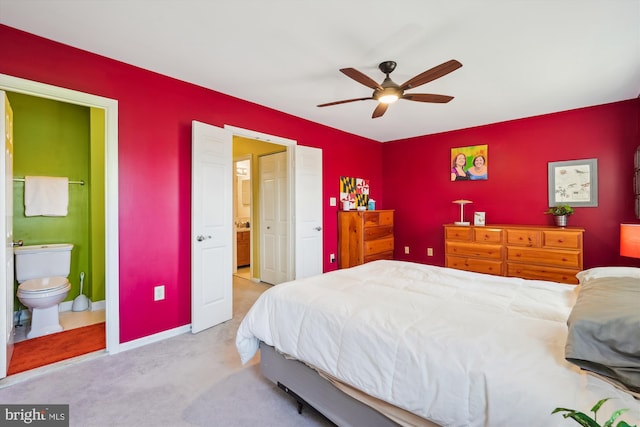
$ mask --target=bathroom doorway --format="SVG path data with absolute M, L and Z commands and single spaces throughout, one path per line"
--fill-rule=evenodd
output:
M 101 125 L 90 128 L 97 132 L 103 141 L 102 152 L 97 163 L 91 163 L 89 175 L 86 181 L 96 182 L 100 181 L 103 189 L 101 195 L 96 198 L 102 201 L 102 218 L 100 223 L 92 222 L 90 227 L 100 230 L 97 234 L 102 234 L 102 239 L 96 238 L 97 249 L 92 252 L 94 256 L 99 253 L 102 272 L 96 272 L 97 277 L 102 276 L 103 286 L 103 297 L 94 298 L 93 305 L 94 313 L 84 313 L 88 323 L 102 321 L 106 322 L 106 336 L 104 348 L 110 353 L 119 352 L 118 291 L 118 264 L 117 211 L 118 207 L 117 192 L 117 102 L 109 99 L 4 75 L 0 75 L 0 89 L 21 97 L 31 97 L 49 102 L 61 102 L 90 109 L 91 113 L 101 117 Z M 67 301 L 62 303 L 63 311 L 72 311 L 73 298 L 79 295 L 79 278 L 70 276 L 73 287 Z M 69 327 L 78 326 L 86 321 L 61 315 L 61 322 Z M 8 188 L 24 185 L 13 171 L 17 181 L 6 183 Z M 8 318 L 0 319 L 0 330 L 6 330 Z M 35 244 L 38 236 L 29 236 L 25 244 Z M 0 304 L 6 307 L 9 297 L 5 295 L 0 298 Z M 24 317 L 19 318 L 17 312 L 15 321 L 24 322 Z M 76 272 L 87 269 L 76 266 Z M 21 205 L 22 201 L 16 200 L 14 205 Z M 22 238 L 14 233 L 15 240 Z M 96 173 L 101 175 L 100 179 L 95 177 Z M 97 209 L 95 205 L 86 208 Z M 86 286 L 83 294 L 88 294 Z
M 233 193 L 234 205 L 233 213 L 234 219 L 235 242 L 234 253 L 234 275 L 250 280 L 252 276 L 251 271 L 252 245 L 252 199 L 253 195 L 252 186 L 252 154 L 247 154 L 240 157 L 234 157 L 234 177 L 233 181 L 234 185 Z

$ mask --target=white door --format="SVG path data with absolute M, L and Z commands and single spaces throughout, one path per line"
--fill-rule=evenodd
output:
M 287 152 L 282 152 L 259 157 L 260 191 L 260 280 L 274 285 L 289 280 L 289 237 L 290 217 L 289 202 Z
M 5 219 L 0 222 L 0 230 L 5 237 L 0 249 L 0 257 L 5 265 L 5 273 L 2 283 L 2 290 L 5 294 L 5 303 L 0 306 L 0 378 L 6 377 L 13 350 L 14 325 L 13 320 L 14 285 L 13 246 L 13 222 L 13 172 L 12 168 L 13 156 L 13 113 L 5 92 L 0 90 L 0 111 L 2 119 L 0 121 L 0 132 L 5 138 L 5 147 L 0 156 L 0 176 L 4 176 L 4 195 L 0 200 L 0 212 L 5 212 Z
M 232 188 L 232 136 L 229 131 L 199 122 L 193 121 L 192 126 L 192 228 L 191 232 L 192 268 L 192 332 L 196 333 L 230 319 L 232 315 L 232 253 L 233 249 Z
M 296 248 L 295 267 L 295 278 L 298 279 L 323 273 L 323 237 L 322 226 L 323 222 L 322 195 L 322 149 L 303 146 L 295 146 L 294 174 L 295 178 L 295 244 Z

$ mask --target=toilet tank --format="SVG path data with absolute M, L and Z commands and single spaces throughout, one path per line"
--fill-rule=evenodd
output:
M 74 244 L 61 243 L 63 244 L 49 244 L 14 247 L 16 279 L 19 283 L 31 279 L 57 276 L 68 277 L 70 272 L 71 252 Z

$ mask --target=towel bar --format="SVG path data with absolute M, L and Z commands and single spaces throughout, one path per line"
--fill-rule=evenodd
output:
M 85 184 L 84 180 L 79 180 L 81 181 L 69 181 L 69 184 L 76 184 L 83 185 Z M 26 180 L 23 178 L 13 178 L 13 181 L 16 182 L 23 182 Z

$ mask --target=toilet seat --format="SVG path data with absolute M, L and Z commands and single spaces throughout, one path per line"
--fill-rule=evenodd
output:
M 71 286 L 67 278 L 63 277 L 47 277 L 45 278 L 31 279 L 24 282 L 18 286 L 18 295 L 27 296 L 37 296 L 45 294 L 55 293 L 58 291 L 62 291 Z

